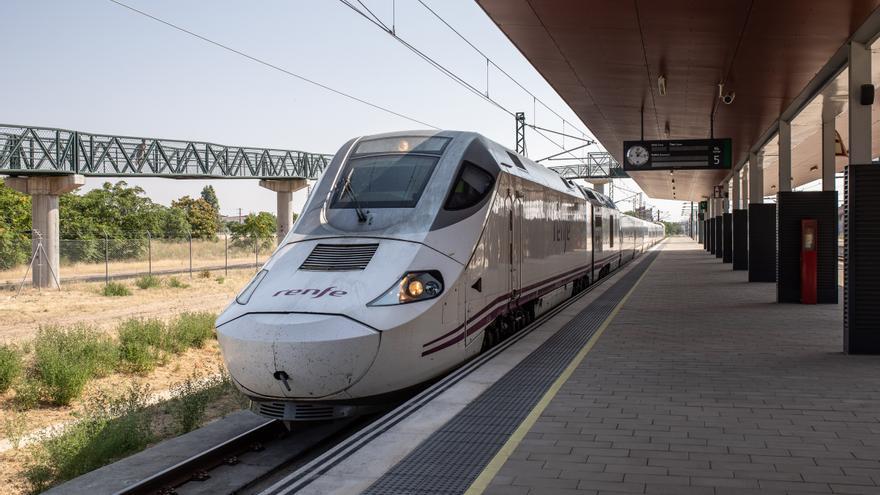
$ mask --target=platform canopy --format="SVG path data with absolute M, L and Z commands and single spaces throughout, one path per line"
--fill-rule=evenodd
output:
M 622 141 L 640 139 L 644 127 L 644 140 L 709 138 L 714 114 L 714 137 L 732 138 L 734 166 L 744 163 L 756 143 L 766 145 L 773 137 L 776 120 L 794 104 L 813 105 L 803 118 L 792 120 L 793 176 L 796 186 L 822 177 L 814 167 L 820 156 L 811 148 L 798 151 L 799 144 L 815 148 L 823 113 L 844 119 L 846 95 L 845 59 L 837 67 L 830 63 L 855 32 L 872 18 L 880 1 L 822 0 L 477 0 L 484 10 L 588 126 L 604 146 L 623 164 Z M 651 198 L 697 200 L 712 193 L 712 186 L 724 180 L 729 172 L 715 170 L 675 172 L 675 195 L 668 170 L 630 173 Z M 766 194 L 772 194 L 771 170 L 773 157 L 767 155 Z M 720 102 L 718 83 L 723 83 L 723 93 L 736 93 L 731 105 Z M 661 94 L 659 78 L 665 79 L 665 95 Z M 874 73 L 880 61 L 874 61 Z

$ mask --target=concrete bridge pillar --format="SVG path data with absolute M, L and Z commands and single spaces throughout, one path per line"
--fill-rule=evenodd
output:
M 81 175 L 8 177 L 3 182 L 14 190 L 31 195 L 32 206 L 32 253 L 35 257 L 32 270 L 33 287 L 48 288 L 57 288 L 61 281 L 60 267 L 59 195 L 72 191 L 84 185 L 86 179 Z
M 280 243 L 292 227 L 293 217 L 292 197 L 294 192 L 307 187 L 307 179 L 266 179 L 259 182 L 260 186 L 276 192 L 277 198 L 277 210 L 276 214 L 277 222 L 277 228 L 276 232 L 277 242 Z

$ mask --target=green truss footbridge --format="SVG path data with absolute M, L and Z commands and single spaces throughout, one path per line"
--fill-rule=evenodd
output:
M 180 179 L 316 179 L 329 163 L 333 155 L 300 151 L 234 146 L 195 141 L 91 133 L 62 129 L 0 124 L 0 174 L 21 176 L 78 174 L 99 177 L 162 177 Z

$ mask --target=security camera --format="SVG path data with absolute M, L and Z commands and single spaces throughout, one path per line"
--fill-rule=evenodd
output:
M 729 105 L 733 103 L 735 99 L 735 91 L 731 91 L 727 93 L 720 96 L 722 103 Z

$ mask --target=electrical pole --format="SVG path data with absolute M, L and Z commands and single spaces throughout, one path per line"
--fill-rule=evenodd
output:
M 516 122 L 516 152 L 521 155 L 526 156 L 525 130 L 525 116 L 524 112 L 518 112 L 515 114 Z

